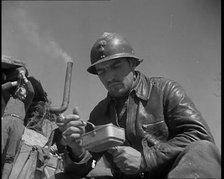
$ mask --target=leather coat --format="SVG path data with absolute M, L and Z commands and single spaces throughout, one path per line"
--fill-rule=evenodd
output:
M 214 140 L 208 127 L 202 116 L 195 106 L 191 99 L 187 95 L 182 87 L 177 82 L 160 77 L 155 77 L 149 78 L 138 71 L 137 83 L 129 95 L 127 102 L 126 137 L 129 145 L 142 153 L 146 163 L 146 168 L 144 169 L 146 176 L 157 176 L 163 173 L 167 173 L 178 155 L 184 150 L 186 146 L 193 142 L 200 140 L 206 140 L 214 143 Z M 113 119 L 113 114 L 110 107 L 111 103 L 111 98 L 109 95 L 97 105 L 91 113 L 89 121 L 97 125 L 102 125 L 112 122 L 116 125 Z M 91 169 L 91 163 L 94 158 L 97 161 L 102 154 L 96 154 L 87 152 L 84 158 L 81 162 L 73 162 L 67 154 L 67 161 L 65 167 L 65 171 L 69 172 L 73 171 L 82 176 L 86 175 Z M 115 172 L 116 176 L 123 176 L 115 178 L 132 178 L 129 176 L 121 175 L 115 167 Z M 108 154 L 104 153 L 110 162 L 111 161 Z

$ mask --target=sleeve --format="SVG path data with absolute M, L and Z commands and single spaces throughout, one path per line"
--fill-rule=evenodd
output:
M 195 141 L 202 140 L 206 140 L 214 142 L 212 135 L 207 125 L 202 116 L 195 106 L 191 100 L 186 94 L 182 87 L 176 82 L 172 81 L 167 81 L 163 87 L 163 97 L 164 117 L 168 127 L 169 133 L 169 139 L 165 142 L 160 142 L 150 148 L 148 144 L 146 139 L 142 141 L 143 145 L 143 154 L 146 162 L 146 166 L 145 170 L 152 172 L 156 172 L 166 170 L 170 167 L 180 152 L 184 150 L 186 146 Z
M 89 151 L 85 150 L 85 152 L 79 157 L 73 155 L 70 147 L 66 147 L 65 152 L 64 150 L 64 155 L 63 159 L 64 163 L 65 172 L 73 175 L 74 176 L 81 176 L 83 177 L 87 175 L 95 166 L 97 162 L 100 158 L 103 155 L 100 153 L 90 153 Z
M 85 176 L 93 169 L 92 165 L 93 161 L 94 163 L 92 155 L 87 151 L 86 150 L 80 161 L 75 161 L 77 160 L 73 159 L 77 157 L 72 156 L 71 150 L 67 147 L 64 152 L 64 156 L 63 160 L 64 164 L 65 172 L 70 174 L 74 174 L 74 176 Z

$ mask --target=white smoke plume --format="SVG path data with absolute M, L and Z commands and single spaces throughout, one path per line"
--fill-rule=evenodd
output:
M 57 43 L 48 36 L 44 35 L 40 35 L 40 31 L 37 22 L 36 24 L 27 13 L 25 9 L 20 8 L 14 13 L 14 17 L 15 21 L 19 27 L 26 35 L 37 47 L 43 50 L 47 53 L 54 57 L 58 57 L 63 59 L 66 61 L 64 62 L 72 61 L 72 58 L 60 47 L 58 43 Z
M 51 53 L 56 56 L 62 57 L 66 62 L 71 61 L 72 61 L 72 58 L 61 48 L 60 47 L 55 41 L 50 41 L 48 45 L 46 47 L 47 52 Z

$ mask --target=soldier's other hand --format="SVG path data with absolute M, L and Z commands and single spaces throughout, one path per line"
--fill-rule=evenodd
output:
M 112 148 L 108 150 L 108 153 L 112 154 L 113 158 L 113 160 L 116 165 L 123 173 L 130 174 L 137 174 L 142 171 L 144 162 L 144 160 L 140 152 L 133 148 L 128 146 L 115 146 L 117 147 L 112 147 Z

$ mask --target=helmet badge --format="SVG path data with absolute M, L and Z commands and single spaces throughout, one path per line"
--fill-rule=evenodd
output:
M 99 53 L 100 51 L 102 55 L 100 57 L 102 58 L 100 59 L 105 58 L 105 53 L 104 55 L 105 47 L 107 43 L 105 40 L 101 40 L 99 43 L 98 47 L 97 47 L 99 51 Z

